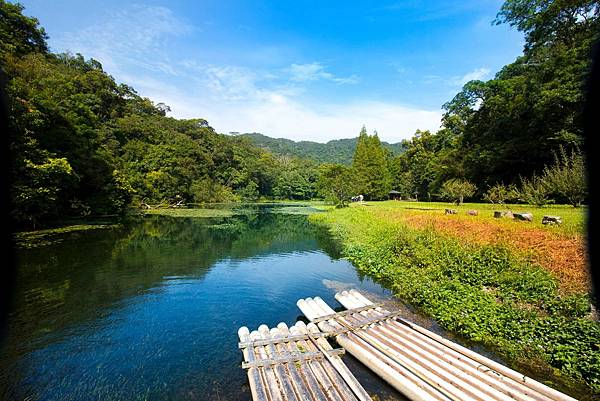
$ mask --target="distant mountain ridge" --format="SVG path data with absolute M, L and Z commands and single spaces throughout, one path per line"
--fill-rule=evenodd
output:
M 358 138 L 359 137 L 332 140 L 326 143 L 322 143 L 310 141 L 295 141 L 284 138 L 274 138 L 258 133 L 244 133 L 237 136 L 249 138 L 256 145 L 278 155 L 286 155 L 310 159 L 319 163 L 338 163 L 347 165 L 351 165 Z M 396 143 L 392 144 L 382 141 L 382 145 L 396 155 L 402 153 L 404 150 L 402 143 Z

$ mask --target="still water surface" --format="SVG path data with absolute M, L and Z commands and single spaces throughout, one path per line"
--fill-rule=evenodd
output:
M 301 315 L 294 302 L 300 298 L 319 295 L 330 305 L 338 305 L 333 296 L 339 290 L 352 286 L 382 297 L 389 293 L 368 279 L 360 277 L 350 263 L 339 258 L 335 244 L 327 234 L 308 223 L 305 215 L 287 214 L 284 208 L 256 208 L 235 216 L 215 219 L 150 216 L 117 228 L 73 234 L 52 245 L 18 250 L 18 281 L 15 297 L 15 310 L 10 319 L 8 337 L 0 354 L 0 397 L 9 400 L 247 400 L 250 396 L 245 373 L 240 367 L 241 354 L 237 348 L 237 330 L 242 324 L 254 329 L 263 323 L 272 326 L 282 321 L 292 325 Z M 349 356 L 343 357 L 371 393 L 395 400 L 401 397 Z

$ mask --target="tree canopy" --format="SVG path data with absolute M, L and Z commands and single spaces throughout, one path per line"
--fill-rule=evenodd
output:
M 85 216 L 92 214 L 121 214 L 131 205 L 177 202 L 219 202 L 264 197 L 294 199 L 310 199 L 316 193 L 317 167 L 315 163 L 292 157 L 278 157 L 252 144 L 248 139 L 217 134 L 204 118 L 181 120 L 166 116 L 171 108 L 167 105 L 139 96 L 133 88 L 117 82 L 105 72 L 98 61 L 79 55 L 49 53 L 45 33 L 35 19 L 23 15 L 21 6 L 1 1 L 0 5 L 1 67 L 8 79 L 7 85 L 13 184 L 12 192 L 13 214 L 20 224 L 34 226 L 56 217 Z
M 510 24 L 525 34 L 526 41 L 523 54 L 512 63 L 504 67 L 489 81 L 469 81 L 457 95 L 443 106 L 442 128 L 437 133 L 417 132 L 413 138 L 405 143 L 406 152 L 393 161 L 393 185 L 406 194 L 428 199 L 432 194 L 439 193 L 443 183 L 449 179 L 466 179 L 477 185 L 479 197 L 489 188 L 501 183 L 518 184 L 522 177 L 540 176 L 544 169 L 554 162 L 554 155 L 561 149 L 568 153 L 583 145 L 583 132 L 582 115 L 585 97 L 585 85 L 590 70 L 592 49 L 600 31 L 600 5 L 595 1 L 580 1 L 506 0 L 502 6 L 495 22 Z
M 115 82 L 98 61 L 79 54 L 53 54 L 48 49 L 46 33 L 35 18 L 24 16 L 22 6 L 0 0 L 0 67 L 6 76 L 9 113 L 13 214 L 22 225 L 34 225 L 57 217 L 123 213 L 129 206 L 170 202 L 219 202 L 267 198 L 306 199 L 322 194 L 324 181 L 335 187 L 346 196 L 362 194 L 369 200 L 386 199 L 391 188 L 400 192 L 403 197 L 430 200 L 442 196 L 445 182 L 469 182 L 478 189 L 474 196 L 480 198 L 492 188 L 506 184 L 515 194 L 520 183 L 520 199 L 530 198 L 522 190 L 529 188 L 539 204 L 550 198 L 578 205 L 587 197 L 582 159 L 576 153 L 583 143 L 582 116 L 586 79 L 590 69 L 592 48 L 600 31 L 600 7 L 596 1 L 507 0 L 502 5 L 495 22 L 509 24 L 524 33 L 526 41 L 523 54 L 488 81 L 469 81 L 444 107 L 442 126 L 437 132 L 419 131 L 409 140 L 391 146 L 381 142 L 377 134 L 369 135 L 364 126 L 357 140 L 339 140 L 324 144 L 268 139 L 258 136 L 232 136 L 219 134 L 202 118 L 182 120 L 169 117 L 170 106 L 141 96 L 131 87 Z M 317 165 L 325 161 L 348 163 L 353 149 L 351 168 Z M 552 189 L 541 185 L 539 180 L 553 181 Z

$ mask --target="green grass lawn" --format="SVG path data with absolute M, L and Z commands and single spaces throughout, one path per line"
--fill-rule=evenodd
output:
M 585 234 L 588 209 L 585 207 L 575 208 L 569 205 L 552 205 L 540 208 L 530 205 L 516 204 L 512 204 L 504 206 L 495 205 L 488 203 L 465 203 L 459 206 L 449 203 L 437 202 L 382 201 L 384 202 L 364 202 L 365 206 L 373 205 L 380 209 L 412 211 L 426 213 L 437 213 L 442 212 L 446 209 L 456 209 L 460 217 L 466 215 L 471 219 L 482 219 L 480 220 L 493 219 L 497 223 L 522 227 L 529 227 L 533 226 L 552 230 L 569 235 L 581 235 Z M 534 218 L 532 222 L 526 222 L 508 219 L 497 219 L 493 218 L 494 211 L 502 211 L 508 209 L 515 213 L 529 213 L 533 214 Z M 544 215 L 559 216 L 562 218 L 563 224 L 559 226 L 545 226 L 541 222 Z M 479 216 L 468 216 L 466 212 L 470 210 L 478 210 Z

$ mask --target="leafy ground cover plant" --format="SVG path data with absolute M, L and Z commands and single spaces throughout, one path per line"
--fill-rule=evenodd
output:
M 559 291 L 559 281 L 552 273 L 518 254 L 502 243 L 480 244 L 467 242 L 441 233 L 431 227 L 413 228 L 399 220 L 377 213 L 386 206 L 371 204 L 369 208 L 354 207 L 311 216 L 312 221 L 326 225 L 343 244 L 343 254 L 363 273 L 387 283 L 398 297 L 416 306 L 446 328 L 474 341 L 480 342 L 496 349 L 504 356 L 519 361 L 535 360 L 552 367 L 560 376 L 574 382 L 584 383 L 595 395 L 600 394 L 600 324 L 590 317 L 590 302 L 586 292 L 573 292 L 565 295 Z

